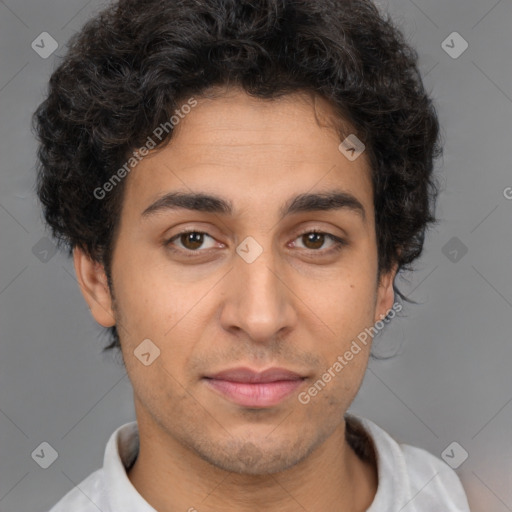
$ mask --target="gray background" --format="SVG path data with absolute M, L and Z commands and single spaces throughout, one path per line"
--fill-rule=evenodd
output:
M 446 143 L 444 159 L 437 164 L 444 181 L 437 212 L 442 222 L 428 234 L 424 255 L 416 264 L 417 271 L 398 279 L 399 288 L 421 305 L 405 305 L 406 318 L 398 318 L 374 341 L 381 354 L 402 347 L 395 358 L 372 361 L 352 411 L 372 419 L 398 440 L 422 447 L 439 456 L 454 441 L 460 444 L 451 454 L 454 461 L 466 450 L 470 456 L 457 469 L 474 512 L 512 512 L 512 345 L 510 341 L 512 310 L 512 171 L 510 155 L 512 127 L 512 0 L 391 0 L 379 4 L 383 10 L 389 10 L 420 54 L 424 82 L 436 101 Z M 63 55 L 67 39 L 103 4 L 94 0 L 0 0 L 0 350 L 0 512 L 46 510 L 102 463 L 104 445 L 115 427 L 134 419 L 131 386 L 122 366 L 113 357 L 100 354 L 104 341 L 78 289 L 71 260 L 62 254 L 52 254 L 34 192 L 35 142 L 29 128 L 30 116 L 42 98 L 57 55 Z M 30 45 L 43 32 L 49 32 L 59 45 L 55 54 L 43 60 Z M 47 469 L 40 468 L 30 455 L 44 441 L 58 451 L 58 459 Z M 450 57 L 441 44 L 455 30 L 470 44 L 459 58 Z M 446 44 L 460 49 L 458 41 L 449 39 Z

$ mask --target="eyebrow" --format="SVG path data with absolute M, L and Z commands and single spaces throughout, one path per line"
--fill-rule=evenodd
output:
M 280 220 L 289 215 L 303 212 L 345 210 L 354 212 L 360 215 L 361 219 L 366 222 L 366 210 L 360 201 L 350 193 L 338 190 L 333 190 L 328 192 L 318 193 L 308 193 L 300 194 L 292 198 L 283 205 L 280 210 Z M 142 218 L 148 218 L 160 212 L 169 210 L 182 209 L 201 212 L 233 215 L 233 206 L 230 201 L 214 195 L 199 193 L 172 192 L 162 196 L 145 209 L 142 214 Z

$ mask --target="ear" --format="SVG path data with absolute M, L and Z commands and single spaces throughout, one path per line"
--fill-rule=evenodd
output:
M 104 327 L 109 327 L 114 326 L 116 322 L 112 305 L 112 299 L 103 265 L 98 262 L 94 261 L 79 248 L 75 247 L 73 251 L 74 266 L 78 282 L 82 293 L 95 320 Z
M 395 299 L 394 294 L 393 285 L 397 270 L 398 263 L 396 263 L 388 273 L 381 275 L 377 292 L 377 299 L 376 303 L 374 323 L 384 318 L 392 307 Z

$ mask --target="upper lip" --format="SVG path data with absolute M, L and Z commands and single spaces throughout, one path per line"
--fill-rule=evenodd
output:
M 266 383 L 287 380 L 299 380 L 305 378 L 305 377 L 295 372 L 283 368 L 273 367 L 260 372 L 244 367 L 227 369 L 212 375 L 205 376 L 206 378 L 236 382 L 251 383 Z

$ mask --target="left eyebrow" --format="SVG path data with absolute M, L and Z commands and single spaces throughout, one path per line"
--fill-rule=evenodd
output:
M 343 209 L 349 211 L 359 214 L 364 223 L 366 220 L 366 211 L 362 203 L 354 196 L 348 192 L 336 190 L 315 194 L 304 193 L 294 197 L 285 204 L 280 210 L 281 220 L 288 215 L 301 212 L 339 210 Z
M 289 215 L 302 212 L 339 210 L 343 209 L 357 213 L 366 223 L 367 215 L 363 204 L 353 195 L 344 191 L 335 190 L 316 194 L 307 193 L 298 195 L 290 199 L 280 210 L 280 221 Z M 208 213 L 217 213 L 227 215 L 233 215 L 233 206 L 231 202 L 220 197 L 202 193 L 194 193 L 172 192 L 162 196 L 144 210 L 142 214 L 142 218 L 147 218 L 159 212 L 168 210 L 183 209 Z

